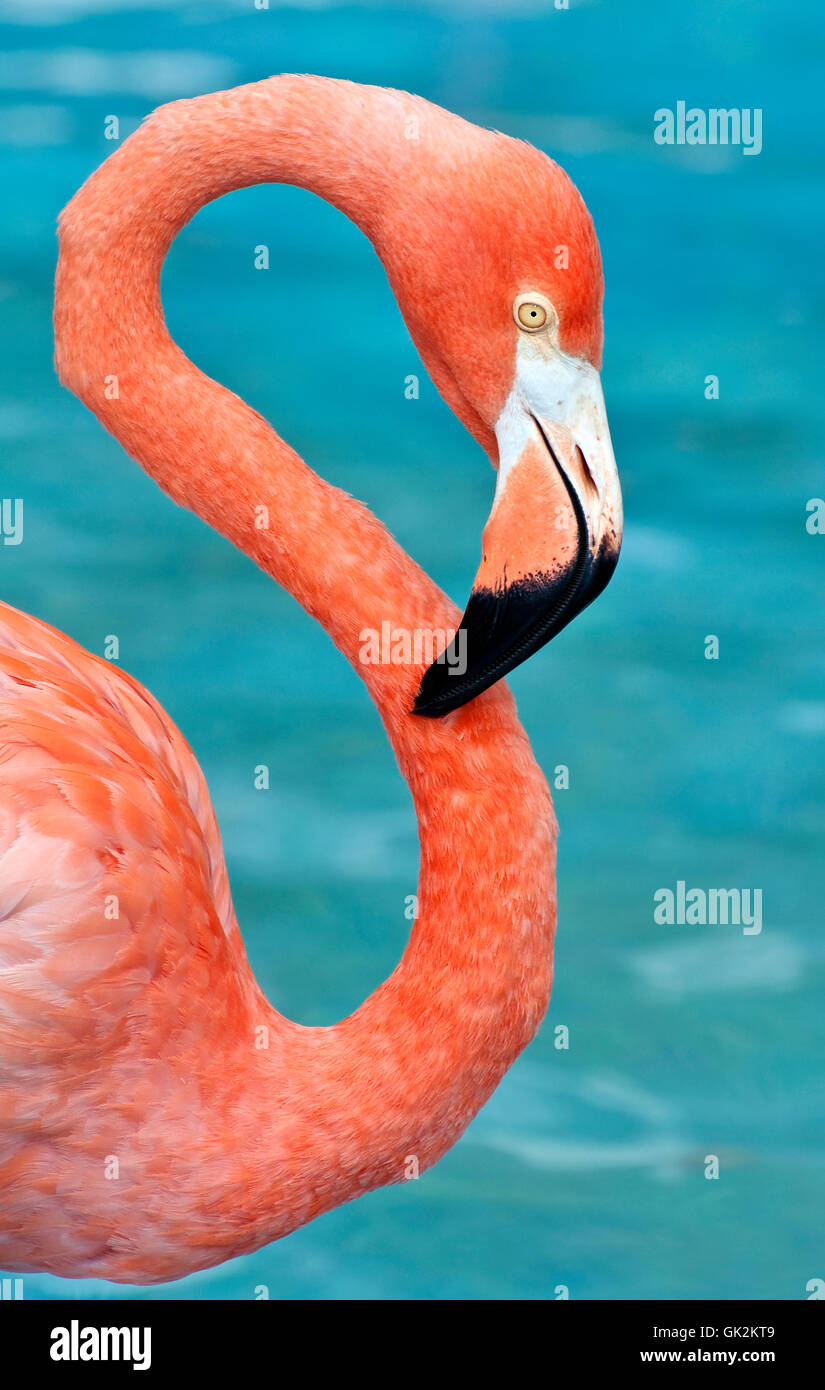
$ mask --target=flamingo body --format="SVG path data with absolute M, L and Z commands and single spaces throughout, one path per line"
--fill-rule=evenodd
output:
M 466 974 L 428 942 L 421 970 L 388 998 L 385 985 L 352 1018 L 330 1029 L 301 1028 L 278 1015 L 264 999 L 251 973 L 233 912 L 219 836 L 204 779 L 187 743 L 154 699 L 130 677 L 32 617 L 0 604 L 0 717 L 4 743 L 0 829 L 0 1192 L 0 1266 L 139 1283 L 164 1281 L 254 1248 L 380 1182 L 402 1180 L 411 1154 L 426 1166 L 454 1141 L 539 1021 L 549 995 L 554 823 L 547 793 L 506 699 L 477 751 L 477 785 L 455 786 L 451 819 L 470 816 L 480 837 L 503 831 L 504 818 L 494 805 L 517 772 L 524 778 L 523 825 L 531 828 L 526 859 L 547 888 L 539 927 L 521 930 L 544 964 L 541 979 L 525 982 L 525 1014 L 516 1007 L 506 1029 L 461 986 Z M 464 1028 L 483 1028 L 496 1026 L 496 1056 L 464 1076 L 440 1114 L 437 1131 L 421 1141 L 422 1093 L 437 1095 L 466 1046 Z M 506 963 L 480 930 L 480 988 L 497 987 Z M 441 1015 L 437 1047 L 422 1050 L 421 1022 Z M 444 910 L 441 927 L 461 931 Z M 357 1097 L 341 1114 L 343 1092 Z M 429 891 L 448 901 L 436 878 Z M 538 903 L 518 905 L 534 916 Z
M 316 78 L 282 78 L 162 108 L 116 152 L 75 196 L 62 218 L 55 314 L 59 374 L 175 500 L 190 507 L 243 549 L 322 623 L 364 680 L 390 737 L 420 823 L 419 915 L 394 973 L 349 1017 L 330 1028 L 306 1028 L 285 1019 L 264 998 L 247 963 L 206 784 L 188 745 L 152 696 L 114 667 L 51 628 L 0 603 L 0 1267 L 140 1283 L 168 1280 L 264 1245 L 333 1206 L 434 1163 L 460 1134 L 532 1037 L 547 1009 L 555 925 L 555 824 L 549 793 L 505 685 L 491 683 L 514 656 L 491 646 L 445 717 L 417 718 L 421 665 L 363 665 L 359 659 L 364 628 L 454 629 L 460 617 L 454 607 L 363 506 L 317 477 L 271 427 L 229 391 L 208 380 L 168 337 L 158 294 L 160 267 L 174 233 L 206 199 L 262 178 L 302 183 L 351 215 L 372 239 L 441 393 L 501 466 L 483 601 L 506 604 L 509 556 L 523 587 L 512 596 L 512 612 L 550 596 L 557 625 L 585 601 L 592 568 L 617 528 L 617 501 L 601 477 L 608 466 L 600 397 L 591 392 L 601 347 L 599 248 L 584 206 L 565 176 L 543 156 L 405 95 Z M 555 418 L 546 391 L 536 413 L 518 414 L 530 382 L 549 364 L 575 381 L 575 411 Z M 541 505 L 573 519 L 554 550 L 517 500 L 531 481 Z M 578 266 L 568 280 L 554 278 L 549 249 L 565 231 Z M 550 305 L 543 333 L 511 314 L 535 290 L 536 303 Z M 531 613 L 516 633 L 519 651 L 546 640 L 546 623 Z M 423 154 L 403 134 L 410 109 L 421 119 Z M 445 220 L 444 188 L 453 188 L 459 201 Z M 569 421 L 583 419 L 584 460 Z M 421 712 L 446 711 L 442 690 Z

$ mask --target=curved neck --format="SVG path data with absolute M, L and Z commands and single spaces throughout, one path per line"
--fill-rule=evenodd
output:
M 165 325 L 160 297 L 160 271 L 173 237 L 203 204 L 233 189 L 266 181 L 296 183 L 334 203 L 375 239 L 386 203 L 384 180 L 406 155 L 401 94 L 308 78 L 285 77 L 160 108 L 89 179 L 62 213 L 55 297 L 56 364 L 60 376 L 143 467 L 175 499 L 231 540 L 294 596 L 323 626 L 358 669 L 362 630 L 393 616 L 387 601 L 407 580 L 406 613 L 426 628 L 444 619 L 444 601 L 363 506 L 318 478 L 252 408 L 198 370 L 172 340 Z M 385 717 L 410 705 L 414 679 L 398 682 L 396 668 L 360 667 Z M 332 534 L 340 539 L 333 562 L 327 547 Z
M 383 625 L 435 632 L 455 624 L 459 613 L 362 505 L 318 478 L 254 410 L 196 368 L 169 337 L 158 288 L 164 255 L 178 230 L 205 202 L 238 187 L 269 180 L 299 184 L 337 206 L 363 229 L 379 250 L 392 235 L 395 183 L 412 178 L 421 146 L 405 137 L 410 113 L 428 105 L 404 94 L 323 79 L 283 77 L 159 109 L 87 182 L 62 214 L 55 308 L 56 360 L 60 375 L 164 490 L 240 547 L 317 618 L 365 681 L 378 707 L 415 800 L 421 840 L 419 915 L 398 970 L 350 1018 L 330 1029 L 303 1029 L 272 1014 L 280 1035 L 277 1053 L 253 1053 L 249 1068 L 263 1067 L 255 1096 L 261 1142 L 277 1149 L 285 1116 L 275 1093 L 302 1089 L 290 1114 L 300 1111 L 305 1153 L 314 1152 L 327 1177 L 310 1191 L 305 1218 L 367 1187 L 402 1178 L 406 1156 L 431 1163 L 460 1133 L 538 1026 L 549 997 L 554 906 L 555 825 L 548 793 L 505 686 L 496 687 L 447 720 L 419 720 L 409 713 L 425 664 L 361 664 L 362 632 Z M 258 1193 L 270 1234 L 282 1233 L 275 1164 Z M 368 1139 L 362 1128 L 366 1096 L 374 1102 L 374 1121 Z

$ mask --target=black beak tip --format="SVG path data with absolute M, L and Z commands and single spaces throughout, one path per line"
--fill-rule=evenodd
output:
M 612 574 L 618 557 L 618 546 L 603 545 L 593 560 L 582 543 L 576 562 L 560 575 L 536 575 L 496 591 L 475 589 L 451 647 L 424 673 L 411 713 L 425 718 L 438 718 L 457 710 L 515 668 L 557 634 L 602 591 Z M 457 654 L 463 653 L 466 661 L 459 667 Z
M 499 590 L 475 589 L 471 595 L 459 629 L 448 649 L 425 671 L 413 708 L 413 713 L 422 717 L 438 718 L 455 711 L 492 685 L 528 655 L 529 648 L 514 656 L 513 648 L 518 638 L 534 619 L 536 604 L 541 608 L 546 597 L 542 583 L 529 583 L 503 587 Z
M 454 711 L 469 700 L 477 691 L 463 689 L 459 691 L 452 690 L 449 683 L 448 668 L 435 662 L 428 668 L 423 677 L 411 711 L 415 715 L 427 718 L 439 718 Z

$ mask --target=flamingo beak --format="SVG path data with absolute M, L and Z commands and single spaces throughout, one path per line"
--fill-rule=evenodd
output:
M 424 674 L 414 706 L 414 713 L 437 718 L 459 708 L 515 668 L 557 634 L 602 592 L 616 567 L 622 538 L 621 494 L 598 373 L 590 364 L 560 353 L 529 350 L 520 355 L 515 383 L 496 426 L 499 454 L 498 480 L 492 511 L 484 531 L 482 560 L 462 622 L 451 644 Z

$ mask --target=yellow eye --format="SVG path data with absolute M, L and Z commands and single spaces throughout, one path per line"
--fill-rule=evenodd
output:
M 513 304 L 513 312 L 514 318 L 519 327 L 531 332 L 538 332 L 546 328 L 551 331 L 558 322 L 558 316 L 552 302 L 541 293 L 536 291 L 527 291 L 517 295 Z
M 517 318 L 522 327 L 537 330 L 543 327 L 547 321 L 547 312 L 541 304 L 529 301 L 520 304 L 517 310 Z

